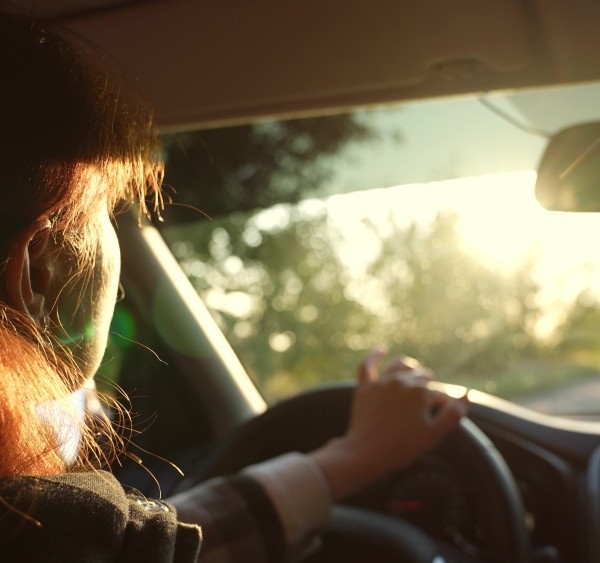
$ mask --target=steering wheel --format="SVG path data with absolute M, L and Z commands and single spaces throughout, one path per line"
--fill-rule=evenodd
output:
M 225 439 L 202 466 L 185 480 L 178 489 L 183 489 L 214 476 L 229 474 L 247 466 L 290 451 L 308 452 L 320 446 L 328 440 L 345 432 L 349 418 L 354 386 L 349 383 L 314 389 L 280 403 L 240 427 Z M 529 545 L 525 524 L 524 510 L 517 486 L 504 460 L 489 439 L 469 419 L 463 419 L 459 427 L 448 436 L 440 446 L 469 461 L 478 490 L 487 508 L 479 523 L 486 534 L 496 562 L 523 563 L 529 562 Z M 328 529 L 324 536 L 322 550 L 309 559 L 313 562 L 339 560 L 409 561 L 416 563 L 454 561 L 476 561 L 471 557 L 439 544 L 415 526 L 392 517 L 364 509 L 338 505 L 332 511 Z M 367 559 L 360 558 L 361 549 Z

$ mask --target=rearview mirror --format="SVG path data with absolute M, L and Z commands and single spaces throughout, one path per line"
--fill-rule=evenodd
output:
M 546 209 L 559 211 L 600 212 L 600 123 L 591 123 L 571 127 L 561 131 L 551 138 L 540 162 L 535 190 L 537 199 Z

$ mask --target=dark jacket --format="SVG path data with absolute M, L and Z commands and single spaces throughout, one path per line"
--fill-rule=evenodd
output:
M 49 477 L 21 476 L 0 479 L 0 560 L 7 563 L 30 562 L 40 563 L 53 562 L 67 563 L 136 562 L 152 563 L 172 561 L 178 563 L 196 561 L 203 538 L 199 526 L 177 522 L 175 511 L 168 504 L 125 494 L 120 484 L 111 474 L 104 472 L 82 472 Z

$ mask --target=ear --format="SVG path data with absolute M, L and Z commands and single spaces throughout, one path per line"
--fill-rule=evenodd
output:
M 42 324 L 44 318 L 48 313 L 46 299 L 52 281 L 53 261 L 49 254 L 50 226 L 47 220 L 36 222 L 13 238 L 9 245 L 6 266 L 3 273 L 6 299 L 9 305 L 33 319 L 38 324 Z

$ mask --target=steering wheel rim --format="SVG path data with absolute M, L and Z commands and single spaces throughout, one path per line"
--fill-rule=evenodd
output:
M 177 490 L 183 490 L 211 477 L 233 473 L 247 466 L 290 451 L 310 451 L 345 431 L 350 413 L 354 384 L 345 383 L 313 389 L 279 403 L 246 423 L 225 438 L 213 452 L 207 461 L 180 484 Z M 489 509 L 485 511 L 483 525 L 495 555 L 500 562 L 525 563 L 529 560 L 529 543 L 525 526 L 524 510 L 515 480 L 501 455 L 484 433 L 470 419 L 463 419 L 459 427 L 444 440 L 444 445 L 470 461 Z M 397 545 L 399 535 L 408 543 L 407 550 L 399 549 L 401 560 L 432 561 L 430 545 L 425 545 L 426 534 L 404 521 L 402 526 L 390 525 L 390 546 Z M 348 520 L 354 522 L 357 516 L 343 507 L 332 512 L 331 529 L 349 527 Z M 397 523 L 398 519 L 354 508 L 363 514 L 363 524 L 374 516 L 379 525 L 371 528 L 387 528 L 383 519 Z

